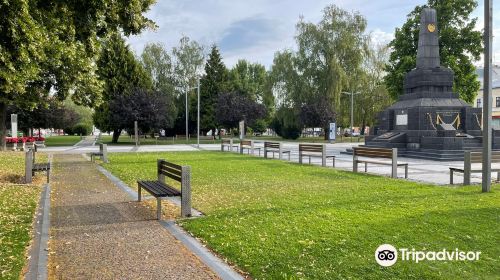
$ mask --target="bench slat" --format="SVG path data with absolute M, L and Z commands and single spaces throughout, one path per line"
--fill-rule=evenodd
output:
M 175 164 L 174 164 L 170 162 L 165 161 L 161 161 L 161 165 L 163 166 L 167 166 L 175 169 L 182 170 L 182 166 Z
M 176 196 L 180 196 L 181 192 L 178 190 L 168 185 L 162 183 L 158 181 L 138 181 L 138 184 L 152 194 L 153 196 L 158 197 Z

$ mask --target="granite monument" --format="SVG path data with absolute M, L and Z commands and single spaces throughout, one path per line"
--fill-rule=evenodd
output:
M 472 107 L 460 99 L 457 94 L 452 91 L 454 78 L 453 70 L 444 67 L 440 65 L 439 43 L 436 10 L 425 7 L 421 13 L 420 28 L 416 68 L 406 74 L 404 82 L 404 91 L 397 102 L 379 114 L 378 124 L 373 135 L 366 137 L 366 146 L 398 148 L 400 155 L 411 157 L 444 160 L 462 160 L 464 150 L 480 149 L 482 144 L 481 130 L 482 124 L 482 109 Z M 494 148 L 500 148 L 500 137 L 494 137 Z

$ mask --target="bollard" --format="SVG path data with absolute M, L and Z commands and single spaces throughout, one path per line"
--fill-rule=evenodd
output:
M 192 215 L 191 212 L 191 187 L 190 183 L 191 173 L 191 167 L 189 166 L 182 166 L 181 191 L 181 216 L 184 217 L 189 217 Z
M 33 157 L 33 152 L 30 148 L 25 154 L 25 183 L 30 184 L 32 183 L 32 179 Z

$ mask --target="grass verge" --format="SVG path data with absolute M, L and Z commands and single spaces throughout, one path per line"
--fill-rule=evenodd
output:
M 24 153 L 8 152 L 1 152 L 0 155 L 0 279 L 19 279 L 23 268 L 26 262 L 25 253 L 32 237 L 31 233 L 33 220 L 40 194 L 41 189 L 35 185 L 20 185 L 22 178 L 24 163 Z
M 81 141 L 81 137 L 79 136 L 72 136 L 66 135 L 64 136 L 55 136 L 47 137 L 45 141 L 45 145 L 48 146 L 72 146 Z
M 255 278 L 278 279 L 326 279 L 349 278 L 378 279 L 449 279 L 494 278 L 500 275 L 500 235 L 497 228 L 500 223 L 500 195 L 495 184 L 491 193 L 481 194 L 479 186 L 459 187 L 440 187 L 370 175 L 264 159 L 230 153 L 210 152 L 180 152 L 176 153 L 143 153 L 111 154 L 106 168 L 135 188 L 137 178 L 156 178 L 156 158 L 163 158 L 180 164 L 192 166 L 193 206 L 207 214 L 204 218 L 180 221 L 183 227 L 207 243 L 210 248 Z M 475 262 L 457 261 L 446 262 L 426 261 L 419 263 L 400 261 L 390 268 L 383 268 L 376 263 L 374 257 L 375 249 L 386 242 L 397 247 L 428 251 L 438 251 L 443 250 L 482 251 L 480 260 Z

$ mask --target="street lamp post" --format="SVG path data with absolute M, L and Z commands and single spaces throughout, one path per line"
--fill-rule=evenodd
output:
M 485 0 L 484 3 L 485 26 L 484 30 L 484 73 L 483 96 L 484 101 L 483 110 L 483 151 L 482 174 L 482 192 L 490 192 L 491 188 L 491 169 L 492 147 L 492 131 L 491 127 L 492 121 L 492 57 L 492 37 L 493 39 L 492 26 L 493 23 L 492 18 L 492 0 Z
M 354 106 L 354 95 L 359 94 L 359 92 L 343 92 L 343 94 L 346 94 L 351 96 L 351 129 L 351 141 L 352 143 L 353 131 L 353 126 L 354 118 L 353 120 Z

